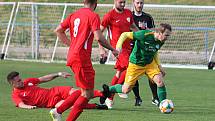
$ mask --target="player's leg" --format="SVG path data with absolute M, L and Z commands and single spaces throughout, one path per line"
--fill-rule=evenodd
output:
M 165 99 L 166 99 L 166 94 L 167 96 L 166 89 L 163 78 L 161 73 L 159 74 L 158 74 L 153 77 L 153 81 L 157 84 L 158 89 L 157 90 L 159 100 L 161 101 Z
M 81 93 L 82 93 L 75 102 L 72 109 L 71 110 L 68 117 L 67 116 L 67 121 L 75 121 L 83 111 L 84 107 L 85 108 L 89 101 L 93 96 L 93 89 L 81 89 Z
M 92 97 L 93 99 L 94 91 L 94 82 L 95 72 L 92 66 L 91 67 L 81 68 L 83 67 L 77 68 L 73 68 L 74 74 L 75 72 L 76 85 L 81 88 L 81 94 L 75 102 L 71 111 L 70 112 L 69 117 L 68 115 L 67 121 L 71 121 L 76 120 L 83 111 L 84 108 L 87 104 Z
M 149 84 L 152 94 L 152 104 L 153 104 L 157 106 L 159 105 L 159 99 L 157 93 L 157 85 L 154 83 L 149 79 L 148 80 Z
M 146 68 L 146 73 L 149 78 L 153 80 L 152 81 L 156 83 L 157 87 L 157 92 L 159 100 L 160 101 L 164 100 L 165 98 L 166 100 L 166 89 L 163 78 L 162 73 L 161 74 L 160 70 L 157 65 L 155 61 L 154 62 L 154 59 L 152 63 L 147 65 Z
M 134 87 L 132 88 L 134 89 L 132 89 L 135 96 L 135 106 L 140 106 L 142 104 L 142 100 L 139 93 L 139 84 L 138 80 L 137 80 Z
M 117 83 L 120 77 L 121 73 L 120 69 L 117 69 L 119 67 L 119 65 L 118 63 L 117 65 L 118 61 L 115 66 L 115 70 L 116 68 L 117 70 L 115 75 L 112 79 L 111 84 L 112 85 L 118 84 Z M 112 109 L 112 105 L 114 104 L 114 100 L 113 102 L 114 96 L 116 94 L 112 93 L 112 95 L 105 100 L 105 104 L 107 105 L 109 109 Z
M 73 106 L 73 105 L 78 98 L 81 94 L 81 91 L 79 90 L 75 91 L 71 94 L 71 95 L 66 98 L 60 106 L 54 109 L 50 110 L 50 114 L 54 121 L 57 120 L 55 121 L 60 121 L 61 119 L 61 114 L 66 110 Z
M 126 69 L 122 71 L 119 79 L 117 83 L 118 84 L 123 84 L 125 80 L 126 70 Z M 123 93 L 118 93 L 119 97 L 124 99 L 128 98 L 128 95 Z
M 119 84 L 118 84 L 111 86 L 110 87 L 110 91 L 114 93 L 127 93 L 131 91 L 136 82 L 139 78 L 139 77 L 145 73 L 145 72 L 144 68 L 135 64 L 129 63 L 129 66 L 128 66 L 126 75 L 124 84 L 123 85 Z

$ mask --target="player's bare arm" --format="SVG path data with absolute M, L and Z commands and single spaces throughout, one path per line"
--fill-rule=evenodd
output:
M 60 26 L 62 25 L 59 25 L 55 30 L 54 32 L 56 33 L 57 37 L 59 37 L 59 38 L 62 42 L 68 46 L 70 46 L 70 41 L 66 35 L 65 31 L 67 31 Z
M 71 76 L 71 74 L 67 72 L 60 72 L 56 73 L 50 74 L 37 78 L 41 81 L 39 82 L 42 83 L 50 81 L 56 78 L 56 77 L 60 77 L 67 78 Z
M 99 44 L 97 45 L 99 45 L 99 49 L 101 57 L 107 56 L 107 52 L 104 48 L 104 47 Z M 100 26 L 101 32 L 103 33 L 105 29 L 105 27 L 101 25 Z
M 36 106 L 35 106 L 24 104 L 24 102 L 20 102 L 18 105 L 19 108 L 30 109 L 36 109 L 38 107 Z
M 116 50 L 110 45 L 102 34 L 101 30 L 96 30 L 95 32 L 94 30 L 94 35 L 96 40 L 104 47 L 112 51 L 113 55 L 116 57 L 117 57 L 119 52 Z

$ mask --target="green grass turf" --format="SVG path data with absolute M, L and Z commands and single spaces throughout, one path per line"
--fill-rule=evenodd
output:
M 145 77 L 140 80 L 140 90 L 141 96 L 144 102 L 142 106 L 138 107 L 134 107 L 134 97 L 132 91 L 129 95 L 129 99 L 121 99 L 116 95 L 114 107 L 112 110 L 85 110 L 81 115 L 77 121 L 215 121 L 215 106 L 214 102 L 215 100 L 214 91 L 215 91 L 214 87 L 215 83 L 214 78 L 214 71 L 203 70 L 183 69 L 178 69 L 166 68 L 167 74 L 165 79 L 167 87 L 168 94 L 168 98 L 173 100 L 175 107 L 175 111 L 171 114 L 163 114 L 159 112 L 158 108 L 151 104 L 151 93 L 149 89 L 148 83 Z M 42 76 L 49 73 L 61 71 L 66 71 L 70 72 L 69 68 L 66 67 L 65 64 L 50 64 L 38 63 L 26 62 L 4 61 L 0 61 L 0 121 L 51 121 L 51 118 L 49 116 L 49 109 L 37 109 L 33 110 L 19 109 L 14 106 L 11 100 L 11 88 L 6 80 L 6 74 L 11 71 L 15 70 L 20 72 L 23 78 L 30 77 L 37 77 Z M 96 78 L 95 89 L 101 89 L 101 85 L 104 83 L 109 83 L 111 79 L 114 74 L 113 66 L 101 65 L 94 65 L 96 72 Z M 47 83 L 41 84 L 42 87 L 48 87 L 60 85 L 74 85 L 74 79 L 72 78 L 68 79 L 58 78 L 57 79 Z M 65 120 L 67 115 L 68 115 L 69 111 L 66 111 L 63 116 L 63 120 Z M 91 101 L 92 103 L 98 102 L 98 98 Z

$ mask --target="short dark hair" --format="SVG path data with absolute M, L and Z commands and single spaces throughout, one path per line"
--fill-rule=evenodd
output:
M 161 23 L 160 26 L 159 30 L 162 34 L 163 33 L 166 31 L 167 28 L 169 31 L 172 31 L 172 28 L 170 24 L 165 23 Z
M 7 75 L 7 80 L 11 85 L 11 82 L 14 78 L 15 77 L 19 75 L 19 72 L 13 71 L 11 72 Z
M 84 0 L 84 4 L 95 4 L 97 1 L 98 0 Z

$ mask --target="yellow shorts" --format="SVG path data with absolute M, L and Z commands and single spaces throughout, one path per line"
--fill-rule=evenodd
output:
M 135 64 L 131 63 L 129 63 L 129 66 L 128 66 L 126 75 L 124 84 L 128 85 L 133 87 L 135 85 L 136 81 L 140 79 L 140 75 L 141 76 L 145 74 L 149 77 L 148 78 L 152 80 L 154 76 L 160 73 L 160 69 L 159 69 L 157 64 L 153 59 L 152 63 L 148 64 L 145 66 L 139 66 Z

